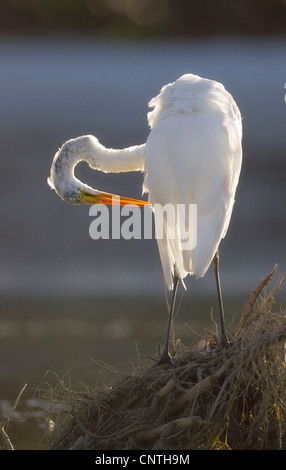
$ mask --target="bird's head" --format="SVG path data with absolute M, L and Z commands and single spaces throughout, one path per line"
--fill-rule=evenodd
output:
M 73 205 L 77 205 L 90 204 L 88 205 L 103 203 L 103 197 L 105 197 L 105 204 L 107 204 L 107 201 L 112 198 L 107 196 L 113 196 L 92 189 L 78 181 L 74 178 L 74 182 L 68 182 L 64 180 L 54 179 L 50 176 L 47 181 L 51 189 L 55 190 L 56 194 L 63 200 Z
M 84 160 L 91 166 L 90 157 L 82 153 L 82 147 L 80 154 L 78 148 L 81 142 L 86 142 L 87 138 L 81 138 L 68 141 L 62 146 L 55 155 L 52 164 L 48 181 L 49 186 L 54 190 L 61 199 L 71 204 L 78 205 L 87 204 L 89 205 L 98 204 L 123 206 L 128 204 L 137 205 L 141 207 L 149 203 L 145 201 L 130 198 L 120 197 L 113 194 L 102 192 L 91 187 L 83 183 L 74 176 L 74 169 L 78 162 Z M 92 168 L 95 168 L 95 163 L 92 161 Z
M 55 186 L 52 181 L 50 177 L 48 179 L 48 183 L 51 188 L 54 189 L 58 196 L 65 201 L 71 204 L 76 205 L 87 205 L 100 204 L 118 206 L 123 206 L 128 204 L 135 205 L 142 207 L 145 205 L 149 205 L 148 201 L 139 200 L 131 198 L 123 197 L 116 195 L 99 191 L 89 187 L 78 181 L 78 184 L 64 184 Z

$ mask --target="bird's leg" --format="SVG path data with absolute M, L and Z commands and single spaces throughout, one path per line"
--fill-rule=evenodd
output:
M 179 278 L 176 276 L 174 276 L 174 285 L 173 290 L 172 299 L 169 312 L 169 316 L 168 321 L 166 333 L 165 340 L 161 355 L 159 359 L 156 363 L 155 365 L 161 365 L 167 363 L 172 363 L 172 359 L 169 352 L 169 340 L 171 327 L 172 323 L 175 304 L 177 290 L 178 286 Z
M 222 295 L 221 288 L 219 270 L 219 252 L 217 251 L 213 259 L 212 263 L 214 270 L 216 281 L 218 297 L 219 308 L 220 322 L 221 334 L 220 343 L 222 347 L 226 347 L 228 345 L 228 341 L 225 330 L 225 326 L 224 311 Z

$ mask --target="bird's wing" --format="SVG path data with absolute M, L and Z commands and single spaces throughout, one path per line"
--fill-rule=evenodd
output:
M 173 111 L 158 121 L 147 139 L 145 169 L 144 191 L 149 193 L 149 203 L 153 204 L 184 204 L 186 208 L 184 220 L 177 217 L 176 221 L 177 227 L 176 237 L 172 240 L 168 239 L 166 228 L 168 224 L 165 216 L 164 223 L 164 239 L 157 239 L 163 269 L 168 287 L 172 288 L 174 271 L 182 279 L 189 273 L 199 277 L 204 275 L 209 266 L 221 240 L 227 230 L 233 206 L 235 191 L 239 176 L 241 163 L 241 149 L 239 129 L 239 120 L 226 118 L 227 113 L 200 112 L 195 109 L 190 113 Z M 182 229 L 189 230 L 191 240 L 197 240 L 194 248 L 182 250 L 180 234 Z M 189 204 L 196 204 L 197 210 L 197 219 L 193 213 L 189 221 L 187 216 Z

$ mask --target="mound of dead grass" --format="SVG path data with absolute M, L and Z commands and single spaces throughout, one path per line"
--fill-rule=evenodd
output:
M 286 449 L 286 401 L 285 390 L 286 380 L 285 369 L 286 312 L 273 313 L 271 309 L 275 306 L 274 295 L 282 283 L 283 275 L 279 277 L 273 289 L 267 294 L 265 289 L 277 268 L 276 266 L 252 293 L 243 311 L 238 325 L 232 335 L 232 344 L 226 349 L 218 348 L 215 336 L 210 334 L 208 338 L 202 339 L 193 347 L 188 349 L 181 346 L 176 359 L 176 367 L 164 366 L 154 368 L 150 362 L 145 367 L 129 374 L 122 374 L 112 386 L 86 393 L 75 393 L 62 387 L 64 408 L 69 411 L 69 420 L 51 445 L 50 449 L 136 450 L 233 449 Z M 58 402 L 58 389 L 51 398 Z

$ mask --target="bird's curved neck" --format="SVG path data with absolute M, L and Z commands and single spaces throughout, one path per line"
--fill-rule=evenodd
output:
M 143 170 L 145 158 L 145 148 L 146 144 L 139 145 L 122 149 L 113 149 L 107 148 L 100 144 L 96 138 L 88 135 L 69 140 L 63 145 L 58 154 L 55 164 L 61 167 L 63 171 L 69 169 L 69 171 L 73 171 L 75 166 L 81 161 L 86 161 L 92 169 L 104 172 L 119 172 L 138 171 Z
M 116 173 L 121 172 L 138 171 L 142 171 L 144 167 L 145 157 L 145 150 L 146 144 L 139 145 L 123 149 L 109 149 L 100 144 L 94 136 L 88 135 L 66 141 L 56 154 L 53 161 L 49 183 L 61 195 L 74 187 L 85 190 L 91 190 L 93 189 L 78 180 L 74 175 L 75 166 L 81 161 L 85 161 L 93 169 L 107 173 L 111 172 Z

